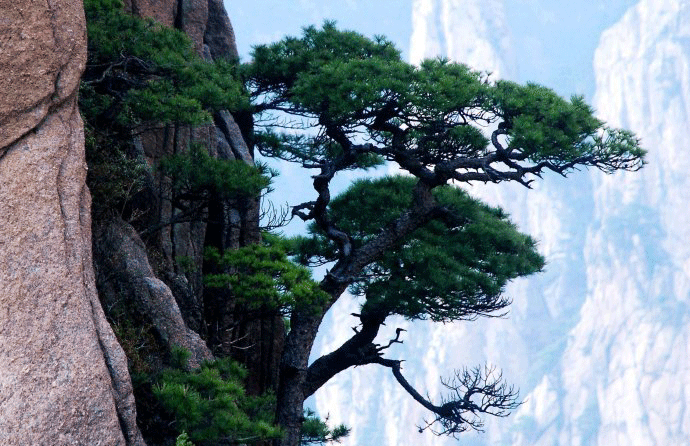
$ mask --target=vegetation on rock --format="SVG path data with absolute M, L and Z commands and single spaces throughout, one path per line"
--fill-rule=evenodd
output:
M 150 168 L 132 146 L 132 137 L 152 128 L 160 128 L 169 124 L 203 125 L 211 123 L 213 112 L 224 109 L 236 110 L 247 106 L 247 97 L 236 75 L 237 65 L 230 60 L 205 61 L 194 52 L 192 43 L 183 32 L 163 26 L 150 19 L 142 19 L 125 13 L 121 0 L 88 0 L 84 2 L 89 40 L 87 64 L 80 91 L 80 108 L 85 121 L 88 160 L 90 166 L 89 185 L 94 195 L 95 212 L 97 216 L 109 210 L 122 208 L 141 188 L 146 179 L 146 170 Z M 267 169 L 248 166 L 244 162 L 212 159 L 204 149 L 192 147 L 189 151 L 171 156 L 159 167 L 174 179 L 175 192 L 181 192 L 194 197 L 215 192 L 225 195 L 255 195 L 268 186 Z M 175 198 L 185 198 L 178 193 Z
M 248 372 L 229 357 L 204 363 L 195 370 L 187 370 L 186 359 L 188 352 L 178 351 L 177 367 L 164 369 L 155 380 L 153 393 L 174 421 L 178 434 L 186 433 L 191 441 L 197 446 L 217 444 L 221 442 L 228 444 L 248 443 L 280 437 L 280 430 L 272 425 L 274 405 L 274 399 L 270 397 L 253 397 L 245 395 L 242 383 Z
M 175 429 L 165 434 L 162 443 L 231 444 L 281 437 L 277 442 L 287 446 L 338 440 L 348 433 L 344 426 L 329 428 L 303 407 L 304 400 L 341 371 L 371 363 L 389 368 L 403 389 L 433 414 L 433 420 L 422 428 L 449 435 L 482 427 L 482 415 L 505 416 L 520 403 L 517 393 L 495 370 L 478 367 L 457 372 L 445 385 L 452 393 L 438 404 L 423 396 L 402 376 L 401 360 L 385 357 L 392 345 L 403 342 L 401 328 L 386 342 L 376 341 L 380 330 L 390 316 L 448 322 L 502 315 L 511 301 L 502 293 L 510 280 L 540 271 L 545 264 L 531 237 L 520 233 L 501 210 L 487 207 L 458 188 L 458 183 L 511 181 L 527 186 L 549 171 L 564 175 L 577 168 L 596 167 L 606 172 L 640 169 L 644 154 L 632 132 L 606 127 L 579 96 L 566 101 L 544 86 L 499 81 L 444 59 L 427 60 L 419 66 L 408 65 L 389 41 L 337 29 L 333 23 L 305 28 L 303 35 L 256 47 L 251 62 L 242 66 L 226 60 L 210 62 L 200 59 L 185 34 L 124 13 L 118 0 L 86 0 L 85 5 L 89 27 L 89 57 L 80 101 L 87 128 L 91 185 L 97 215 L 122 211 L 154 168 L 170 182 L 169 198 L 180 218 L 165 224 L 207 219 L 209 206 L 228 199 L 257 197 L 270 186 L 270 170 L 210 156 L 208 148 L 193 144 L 150 167 L 136 155 L 132 134 L 171 123 L 196 126 L 210 123 L 214 113 L 222 109 L 252 114 L 262 121 L 247 137 L 263 155 L 299 164 L 313 179 L 312 196 L 292 208 L 292 215 L 310 223 L 308 234 L 287 240 L 267 234 L 263 242 L 231 251 L 208 246 L 204 264 L 186 266 L 204 271 L 206 289 L 228 291 L 222 296 L 244 306 L 247 320 L 262 312 L 289 318 L 289 330 L 280 363 L 280 381 L 275 401 L 246 397 L 240 385 L 247 372 L 227 357 L 188 371 L 183 364 L 140 375 L 141 392 L 156 395 L 161 405 L 140 411 L 153 420 L 161 406 L 174 421 Z M 361 302 L 354 335 L 337 349 L 309 363 L 311 349 L 325 313 L 349 289 Z M 363 171 L 387 162 L 396 164 L 406 175 L 356 181 L 340 196 L 332 197 L 331 180 L 346 170 Z M 307 266 L 329 265 L 325 277 L 316 283 Z M 123 322 L 121 333 L 138 333 Z M 141 358 L 131 358 L 142 371 Z
M 213 247 L 207 248 L 206 260 L 218 269 L 226 271 L 233 271 L 233 273 L 205 274 L 205 286 L 212 288 L 223 288 L 230 287 L 233 291 L 233 296 L 250 310 L 275 312 L 276 310 L 288 316 L 295 308 L 311 309 L 318 312 L 321 306 L 326 303 L 328 296 L 319 287 L 318 282 L 312 280 L 310 270 L 289 260 L 281 239 L 266 233 L 263 242 L 232 250 L 228 250 L 222 255 Z

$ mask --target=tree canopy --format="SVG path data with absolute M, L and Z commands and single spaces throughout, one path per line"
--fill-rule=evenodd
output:
M 641 167 L 643 154 L 634 135 L 629 131 L 610 128 L 593 116 L 593 110 L 578 95 L 566 101 L 548 88 L 533 84 L 521 85 L 507 81 L 491 81 L 487 75 L 444 59 L 425 60 L 419 67 L 404 62 L 391 43 L 382 38 L 370 40 L 352 32 L 341 32 L 330 22 L 321 29 L 306 27 L 302 39 L 288 38 L 275 44 L 256 47 L 253 62 L 247 67 L 246 74 L 256 111 L 280 111 L 304 120 L 291 122 L 294 127 L 313 130 L 312 134 L 261 134 L 258 147 L 265 154 L 299 162 L 305 167 L 327 172 L 369 166 L 373 156 L 393 162 L 433 187 L 450 181 L 518 181 L 528 186 L 532 176 L 550 170 L 564 174 L 577 167 L 597 167 L 607 171 L 622 169 L 633 170 Z
M 536 251 L 536 244 L 531 238 L 518 232 L 500 209 L 489 207 L 470 197 L 458 187 L 445 186 L 436 188 L 433 194 L 444 214 L 406 236 L 366 267 L 349 288 L 353 294 L 365 297 L 362 312 L 382 312 L 388 315 L 399 315 L 411 319 L 429 319 L 439 322 L 474 319 L 480 315 L 489 316 L 506 307 L 510 301 L 501 293 L 510 279 L 540 271 L 544 260 Z M 390 224 L 410 205 L 415 181 L 413 177 L 396 176 L 356 181 L 348 190 L 330 201 L 329 209 L 333 224 L 351 236 L 353 248 L 357 249 L 376 236 L 380 229 Z M 311 237 L 298 237 L 293 240 L 300 259 L 307 264 L 323 264 L 337 261 L 337 246 L 313 223 Z

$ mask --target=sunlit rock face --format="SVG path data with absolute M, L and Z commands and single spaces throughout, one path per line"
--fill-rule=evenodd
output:
M 553 175 L 534 183 L 533 191 L 511 185 L 471 186 L 471 192 L 489 203 L 503 207 L 522 230 L 534 236 L 547 260 L 546 272 L 511 285 L 507 292 L 514 299 L 508 318 L 442 326 L 424 323 L 390 322 L 382 340 L 399 326 L 407 328 L 405 344 L 391 349 L 390 357 L 407 359 L 404 371 L 411 382 L 434 398 L 442 391 L 438 377 L 450 375 L 455 368 L 488 362 L 503 368 L 505 378 L 519 387 L 527 402 L 508 419 L 488 420 L 485 434 L 466 434 L 457 441 L 418 433 L 415 424 L 423 425 L 425 411 L 409 398 L 388 373 L 373 366 L 343 373 L 316 394 L 316 404 L 321 414 L 354 427 L 352 435 L 344 444 L 418 445 L 690 445 L 690 246 L 690 157 L 684 137 L 690 127 L 690 1 L 642 0 L 602 35 L 594 60 L 597 115 L 611 125 L 635 130 L 650 155 L 642 172 L 605 175 L 598 171 L 573 173 L 567 180 Z M 410 55 L 413 63 L 439 54 L 503 78 L 513 78 L 517 68 L 501 1 L 421 0 L 415 2 Z M 342 301 L 330 317 L 333 330 L 318 346 L 324 354 L 349 337 L 356 322 L 349 314 L 358 304 Z
M 105 318 L 96 294 L 91 254 L 90 195 L 86 185 L 83 124 L 77 108 L 77 92 L 86 57 L 86 30 L 82 2 L 74 0 L 57 2 L 0 1 L 0 445 L 95 445 L 144 446 L 136 422 L 133 393 L 125 356 Z

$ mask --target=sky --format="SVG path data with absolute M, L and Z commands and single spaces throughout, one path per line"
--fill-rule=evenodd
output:
M 552 87 L 562 95 L 583 94 L 590 99 L 593 92 L 592 59 L 601 31 L 617 21 L 626 9 L 635 4 L 635 0 L 576 0 L 564 1 L 542 0 L 509 0 L 504 2 L 506 15 L 517 60 L 519 81 L 533 81 Z M 322 24 L 324 20 L 335 20 L 340 27 L 355 30 L 368 36 L 383 35 L 395 43 L 407 59 L 409 52 L 409 41 L 412 29 L 412 0 L 352 0 L 336 1 L 298 0 L 264 0 L 251 2 L 226 0 L 225 5 L 234 27 L 238 48 L 243 61 L 249 60 L 252 46 L 276 41 L 287 35 L 299 35 L 303 26 Z
M 283 0 L 264 0 L 251 2 L 226 0 L 225 5 L 233 25 L 240 54 L 243 60 L 247 61 L 253 45 L 271 43 L 287 35 L 298 36 L 304 26 L 315 25 L 319 26 L 326 20 L 335 20 L 340 27 L 358 31 L 368 36 L 383 35 L 395 42 L 406 59 L 412 23 L 411 14 L 411 1 L 399 0 L 378 0 L 372 1 L 352 0 L 336 1 L 298 0 L 287 1 Z

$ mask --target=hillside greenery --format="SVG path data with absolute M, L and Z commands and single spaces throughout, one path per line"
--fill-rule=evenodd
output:
M 125 13 L 120 0 L 86 0 L 84 4 L 89 38 L 87 67 L 81 83 L 79 105 L 85 123 L 89 186 L 92 192 L 94 218 L 99 219 L 114 215 L 127 216 L 130 203 L 156 173 L 170 179 L 171 200 L 196 204 L 187 219 L 201 219 L 210 201 L 258 197 L 268 190 L 274 173 L 261 164 L 252 166 L 242 161 L 221 160 L 210 155 L 207 148 L 193 141 L 185 151 L 164 157 L 154 165 L 146 161 L 133 145 L 133 136 L 150 129 L 171 125 L 202 126 L 212 124 L 212 113 L 221 110 L 235 111 L 248 107 L 248 96 L 238 78 L 236 62 L 228 60 L 204 61 L 195 53 L 192 43 L 184 33 Z M 179 348 L 164 353 L 151 328 L 133 310 L 120 306 L 109 312 L 116 334 L 128 357 L 137 399 L 138 422 L 150 444 L 197 446 L 221 444 L 255 444 L 281 437 L 282 431 L 274 425 L 275 397 L 270 394 L 259 396 L 247 396 L 242 386 L 248 371 L 232 358 L 219 358 L 192 370 L 187 365 L 188 352 Z M 283 310 L 306 301 L 310 305 L 318 305 L 321 293 L 307 269 L 289 260 L 276 237 L 267 235 L 266 239 L 274 241 L 222 254 L 210 248 L 206 258 L 221 267 L 231 266 L 241 269 L 242 275 L 207 275 L 209 286 L 235 286 L 237 299 L 249 302 L 257 298 L 256 290 L 273 294 L 260 306 Z M 306 414 L 305 444 L 318 444 L 341 438 L 348 433 L 344 425 L 331 429 L 311 412 Z M 243 283 L 246 293 L 239 291 Z

